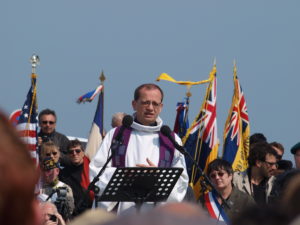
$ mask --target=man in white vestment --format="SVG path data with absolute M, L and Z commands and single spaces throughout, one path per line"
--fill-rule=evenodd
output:
M 163 163 L 160 155 L 162 142 L 160 130 L 163 122 L 159 115 L 163 107 L 163 93 L 159 86 L 152 84 L 143 84 L 136 89 L 134 95 L 134 99 L 132 102 L 132 106 L 135 112 L 134 115 L 134 121 L 131 126 L 131 130 L 128 138 L 129 138 L 124 155 L 123 162 L 116 163 L 113 159 L 108 165 L 104 172 L 96 184 L 100 189 L 100 195 L 101 195 L 117 167 L 179 167 L 184 169 L 180 177 L 166 202 L 178 202 L 182 201 L 185 195 L 188 184 L 188 176 L 184 157 L 179 151 L 174 148 L 169 160 L 169 157 L 165 158 Z M 90 163 L 90 182 L 97 175 L 111 153 L 110 149 L 112 141 L 116 135 L 116 127 L 107 133 L 99 150 Z M 117 202 L 99 202 L 98 205 L 110 211 L 117 207 L 118 214 L 127 211 L 135 210 L 135 203 L 131 202 L 120 202 L 117 206 Z M 154 203 L 144 203 L 140 209 L 143 210 L 154 207 Z M 175 134 L 175 140 L 181 145 L 181 139 Z

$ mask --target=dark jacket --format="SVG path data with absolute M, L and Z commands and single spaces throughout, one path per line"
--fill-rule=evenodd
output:
M 254 205 L 255 205 L 255 202 L 253 198 L 245 193 L 242 192 L 235 187 L 233 185 L 233 187 L 232 191 L 230 195 L 226 200 L 227 204 L 228 204 L 229 208 L 224 205 L 224 210 L 226 214 L 230 221 L 240 214 L 241 211 L 245 209 Z M 205 201 L 203 196 L 201 196 L 200 199 L 199 199 L 204 209 L 207 210 L 206 206 L 205 205 Z

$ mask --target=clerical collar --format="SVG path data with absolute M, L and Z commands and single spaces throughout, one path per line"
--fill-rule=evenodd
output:
M 145 125 L 141 123 L 135 118 L 134 121 L 135 122 L 141 125 L 146 126 L 157 126 L 157 122 L 156 121 L 153 123 L 149 125 Z

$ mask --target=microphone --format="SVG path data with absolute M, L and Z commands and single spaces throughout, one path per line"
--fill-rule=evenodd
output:
M 160 130 L 162 134 L 166 136 L 172 143 L 176 149 L 184 155 L 188 154 L 187 153 L 183 146 L 179 145 L 178 143 L 171 134 L 172 132 L 169 126 L 165 125 L 163 125 Z
M 111 147 L 113 150 L 117 148 L 121 141 L 122 135 L 123 137 L 123 133 L 125 129 L 126 128 L 130 128 L 133 122 L 133 117 L 129 115 L 125 115 L 123 118 L 122 123 L 122 125 L 119 130 L 117 134 L 113 140 L 112 143 L 112 147 Z

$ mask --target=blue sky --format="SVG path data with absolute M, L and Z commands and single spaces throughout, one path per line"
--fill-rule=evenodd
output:
M 28 60 L 34 52 L 40 56 L 41 63 L 37 70 L 38 78 L 38 98 L 39 110 L 50 108 L 56 110 L 58 117 L 58 131 L 74 136 L 87 137 L 90 129 L 96 106 L 96 102 L 79 105 L 74 102 L 79 96 L 93 89 L 100 83 L 99 76 L 103 69 L 106 76 L 105 87 L 105 128 L 109 130 L 111 114 L 120 111 L 131 113 L 131 101 L 135 87 L 142 83 L 153 82 L 160 73 L 165 72 L 178 80 L 190 80 L 195 81 L 207 79 L 215 57 L 217 61 L 218 79 L 218 132 L 221 139 L 233 92 L 232 72 L 234 59 L 237 63 L 238 75 L 245 94 L 252 133 L 261 132 L 265 134 L 269 141 L 280 141 L 286 148 L 286 158 L 291 158 L 289 151 L 292 145 L 300 140 L 298 131 L 300 107 L 298 103 L 300 35 L 299 26 L 300 16 L 299 12 L 300 2 L 296 0 L 281 1 L 277 0 L 259 0 L 247 1 L 229 0 L 225 1 L 217 0 L 154 0 L 150 1 L 136 0 L 115 0 L 110 1 L 98 0 L 81 1 L 77 0 L 51 1 L 25 0 L 5 0 L 0 2 L 0 24 L 1 28 L 0 49 L 1 80 L 0 85 L 0 108 L 8 114 L 23 105 L 30 83 L 31 66 Z M 160 80 L 159 84 L 165 92 L 164 110 L 161 116 L 171 128 L 174 123 L 176 102 L 182 100 L 185 94 L 185 87 Z M 189 118 L 191 122 L 199 111 L 207 85 L 192 87 L 191 105 Z

